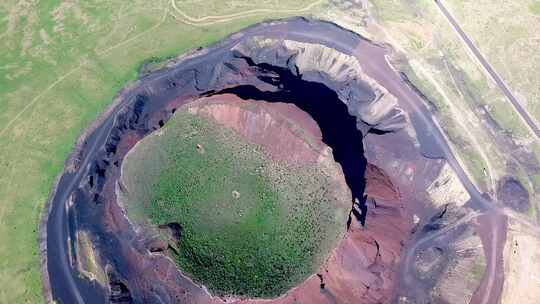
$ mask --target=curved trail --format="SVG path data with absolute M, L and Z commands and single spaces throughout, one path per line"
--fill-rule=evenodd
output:
M 400 76 L 390 65 L 386 59 L 386 49 L 372 44 L 351 33 L 337 39 L 333 35 L 329 35 L 329 23 L 309 23 L 302 27 L 288 26 L 281 23 L 265 23 L 242 30 L 242 35 L 233 35 L 223 41 L 183 60 L 174 69 L 183 70 L 195 67 L 210 59 L 220 58 L 234 46 L 241 41 L 250 37 L 263 35 L 269 38 L 288 39 L 309 43 L 323 44 L 342 52 L 357 57 L 366 73 L 390 91 L 411 116 L 416 129 L 422 132 L 420 135 L 426 142 L 435 143 L 440 150 L 441 156 L 445 157 L 460 179 L 473 200 L 479 204 L 482 210 L 491 210 L 495 212 L 501 212 L 494 203 L 484 198 L 469 179 L 454 156 L 443 134 L 435 120 L 425 106 L 422 99 L 403 80 Z M 65 241 L 68 237 L 66 212 L 64 204 L 68 197 L 78 186 L 86 172 L 94 154 L 102 147 L 108 136 L 117 113 L 132 100 L 136 91 L 122 97 L 122 102 L 111 111 L 97 129 L 88 137 L 83 157 L 78 170 L 76 174 L 65 174 L 58 184 L 57 191 L 51 202 L 52 208 L 49 218 L 47 244 L 49 262 L 49 272 L 53 271 L 55 277 L 51 276 L 52 288 L 58 297 L 60 291 L 63 302 L 68 303 L 84 303 L 76 278 L 76 273 L 71 267 Z M 448 226 L 437 235 L 418 240 L 416 247 L 466 221 L 478 216 L 483 212 L 479 210 L 474 212 L 457 222 Z M 145 76 L 142 80 L 147 81 L 165 78 L 169 74 L 162 72 Z M 368 49 L 370 53 L 370 60 L 363 60 L 364 53 Z M 406 260 L 410 258 L 414 250 L 409 251 Z
M 414 272 L 411 270 L 411 266 L 415 264 L 414 260 L 417 249 L 426 243 L 456 228 L 460 225 L 468 222 L 475 218 L 481 216 L 481 212 L 477 211 L 474 211 L 470 213 L 451 224 L 441 229 L 431 233 L 425 237 L 416 241 L 412 247 L 408 248 L 408 251 L 404 258 L 404 265 L 405 273 Z M 405 276 L 407 283 L 410 283 L 410 278 L 407 276 Z
M 318 0 L 310 4 L 303 8 L 295 9 L 264 9 L 266 8 L 258 9 L 254 9 L 246 11 L 236 13 L 221 15 L 211 15 L 197 18 L 190 16 L 179 8 L 178 7 L 175 0 L 171 0 L 171 4 L 175 11 L 179 14 L 186 20 L 183 21 L 191 25 L 209 25 L 217 23 L 226 22 L 236 19 L 266 13 L 277 13 L 294 14 L 303 13 L 308 11 L 312 9 L 316 6 L 324 2 L 324 0 Z M 203 22 L 207 20 L 211 20 L 207 22 Z

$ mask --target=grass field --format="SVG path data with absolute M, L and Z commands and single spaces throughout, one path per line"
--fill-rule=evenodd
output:
M 0 177 L 0 295 L 0 303 L 42 303 L 36 230 L 43 206 L 53 183 L 78 135 L 111 101 L 116 92 L 127 82 L 136 78 L 138 66 L 147 58 L 173 56 L 195 47 L 207 45 L 243 27 L 264 19 L 299 14 L 294 12 L 268 12 L 243 15 L 237 18 L 216 18 L 217 23 L 188 25 L 182 17 L 177 15 L 169 0 L 149 1 L 39 1 L 33 2 L 7 0 L 0 3 L 0 142 L 0 167 L 3 173 Z M 250 4 L 259 3 L 261 8 L 273 8 L 272 4 L 264 1 L 243 1 Z M 222 15 L 220 6 L 215 6 L 214 10 L 208 9 L 203 12 L 212 15 Z M 209 0 L 205 3 L 239 3 L 239 1 Z M 176 7 L 189 10 L 190 4 L 178 1 Z M 283 4 L 283 9 L 297 9 L 298 3 Z
M 449 8 L 463 28 L 498 72 L 508 83 L 520 100 L 537 120 L 540 120 L 540 72 L 537 68 L 540 64 L 540 31 L 540 0 L 520 0 L 500 1 L 495 4 L 488 0 L 447 0 Z
M 176 113 L 160 132 L 147 137 L 130 152 L 122 168 L 123 182 L 128 189 L 124 204 L 128 206 L 128 215 L 134 214 L 138 221 L 144 221 L 143 215 L 148 217 L 153 224 L 180 223 L 182 231 L 177 260 L 182 270 L 217 294 L 262 297 L 277 297 L 316 272 L 332 248 L 336 246 L 343 232 L 348 212 L 348 204 L 335 201 L 327 187 L 332 187 L 331 178 L 315 165 L 291 166 L 270 160 L 259 145 L 249 144 L 233 132 L 210 120 L 184 111 Z

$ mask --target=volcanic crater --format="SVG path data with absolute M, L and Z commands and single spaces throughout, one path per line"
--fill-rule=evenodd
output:
M 55 190 L 49 215 L 46 266 L 53 298 L 69 304 L 83 298 L 89 302 L 138 303 L 347 303 L 362 299 L 366 303 L 390 302 L 394 297 L 402 245 L 412 227 L 412 213 L 426 213 L 421 196 L 429 182 L 410 175 L 406 180 L 396 164 L 406 160 L 408 165 L 423 169 L 428 178 L 440 169 L 440 163 L 422 157 L 411 134 L 410 119 L 390 91 L 378 82 L 372 65 L 385 64 L 385 49 L 333 24 L 301 18 L 262 23 L 246 29 L 209 48 L 193 51 L 169 62 L 165 68 L 140 77 L 138 81 L 121 91 L 113 104 L 80 139 Z M 261 231 L 242 234 L 243 216 L 246 222 L 264 225 Z M 82 234 L 92 243 L 91 249 L 78 250 Z M 297 269 L 282 259 L 296 257 Z M 268 221 L 276 210 L 283 214 L 276 221 Z M 68 282 L 80 291 L 75 294 L 64 287 Z M 212 166 L 200 167 L 202 159 L 210 160 Z M 90 258 L 94 263 L 77 263 Z M 401 202 L 408 199 L 407 210 Z M 214 127 L 198 129 L 202 124 Z M 248 273 L 237 274 L 244 267 Z M 189 159 L 176 159 L 175 154 Z

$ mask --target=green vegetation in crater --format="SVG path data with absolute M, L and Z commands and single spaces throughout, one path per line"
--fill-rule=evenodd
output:
M 138 144 L 127 157 L 123 167 L 122 179 L 128 190 L 127 204 L 130 217 L 140 221 L 147 216 L 153 224 L 178 223 L 182 226 L 182 235 L 178 253 L 175 257 L 181 270 L 217 294 L 258 297 L 274 297 L 280 295 L 314 273 L 337 242 L 343 232 L 348 210 L 340 204 L 334 203 L 329 178 L 316 166 L 291 167 L 268 159 L 260 146 L 247 143 L 236 134 L 212 121 L 179 110 L 158 134 L 151 135 Z

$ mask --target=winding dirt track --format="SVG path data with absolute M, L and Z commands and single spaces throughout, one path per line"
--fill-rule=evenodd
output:
M 415 128 L 419 134 L 421 144 L 430 154 L 446 158 L 464 185 L 474 202 L 481 206 L 478 212 L 488 211 L 503 214 L 494 203 L 483 197 L 466 175 L 449 148 L 444 135 L 423 103 L 423 101 L 390 65 L 386 59 L 387 49 L 370 43 L 351 33 L 343 36 L 332 35 L 330 24 L 312 22 L 291 27 L 286 23 L 264 23 L 244 30 L 242 35 L 233 35 L 221 43 L 194 54 L 182 62 L 182 69 L 194 68 L 210 59 L 220 58 L 244 38 L 255 36 L 263 36 L 271 38 L 294 40 L 309 43 L 323 44 L 344 53 L 356 56 L 367 74 L 376 80 L 398 98 L 400 106 L 408 112 Z M 67 173 L 61 178 L 51 202 L 51 209 L 47 231 L 47 256 L 53 293 L 65 303 L 88 303 L 93 302 L 81 290 L 77 275 L 71 267 L 66 249 L 66 240 L 69 235 L 67 221 L 66 202 L 71 194 L 82 181 L 94 154 L 102 147 L 110 134 L 111 128 L 120 110 L 134 100 L 135 90 L 121 100 L 86 140 L 83 156 L 75 173 Z M 168 73 L 157 73 L 144 77 L 144 82 L 167 77 Z M 466 218 L 446 228 L 449 230 L 470 218 Z M 429 236 L 417 242 L 428 241 Z M 476 217 L 476 212 L 468 217 Z M 495 243 L 493 248 L 500 248 Z M 364 60 L 368 56 L 369 60 Z
M 296 9 L 254 9 L 236 13 L 221 15 L 211 15 L 197 18 L 190 16 L 182 10 L 176 5 L 176 0 L 170 0 L 172 8 L 184 19 L 182 21 L 188 24 L 196 26 L 210 25 L 212 24 L 226 22 L 236 19 L 243 18 L 255 15 L 267 13 L 301 14 L 311 10 L 318 5 L 323 3 L 325 0 L 318 0 L 302 8 Z

